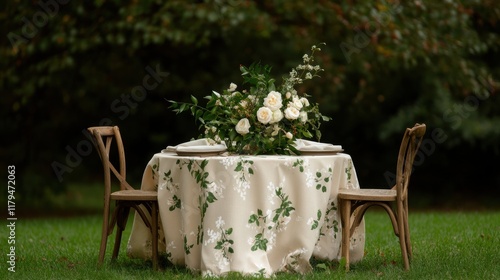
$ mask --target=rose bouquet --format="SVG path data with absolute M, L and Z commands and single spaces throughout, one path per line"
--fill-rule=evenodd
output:
M 283 77 L 282 84 L 277 88 L 275 81 L 270 74 L 272 67 L 254 63 L 248 67 L 240 66 L 244 85 L 248 86 L 247 89 L 239 90 L 237 85 L 232 83 L 221 93 L 213 91 L 211 95 L 205 97 L 208 101 L 205 107 L 199 105 L 198 100 L 192 95 L 190 103 L 167 100 L 171 103 L 170 108 L 177 113 L 189 111 L 200 123 L 200 128 L 203 132 L 202 136 L 215 143 L 225 142 L 228 152 L 240 154 L 301 154 L 294 146 L 295 139 L 315 137 L 319 141 L 321 137 L 320 126 L 322 121 L 327 121 L 331 118 L 321 115 L 317 104 L 310 102 L 306 93 L 299 93 L 294 87 L 317 76 L 323 69 L 318 65 L 314 65 L 314 52 L 322 50 L 316 46 L 312 46 L 310 55 L 306 54 L 301 58 L 303 63 L 292 69 L 289 74 Z

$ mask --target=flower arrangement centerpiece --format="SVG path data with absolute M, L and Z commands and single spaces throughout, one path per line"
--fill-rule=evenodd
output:
M 319 73 L 324 70 L 318 65 L 313 65 L 315 52 L 322 50 L 318 46 L 312 46 L 310 54 L 303 55 L 301 64 L 292 69 L 289 74 L 284 76 L 280 86 L 275 86 L 275 79 L 271 77 L 271 66 L 254 63 L 248 67 L 240 66 L 243 79 L 243 85 L 248 87 L 240 91 L 236 84 L 232 83 L 221 94 L 213 90 L 211 95 L 205 97 L 208 101 L 205 107 L 199 105 L 197 98 L 192 95 L 190 103 L 168 100 L 171 104 L 169 108 L 178 113 L 189 111 L 200 123 L 200 129 L 204 132 L 201 136 L 214 143 L 226 143 L 228 153 L 259 155 L 257 154 L 280 154 L 284 155 L 301 154 L 294 146 L 295 139 L 310 138 L 314 137 L 319 141 L 321 137 L 320 126 L 322 121 L 327 121 L 331 119 L 321 114 L 317 103 L 310 102 L 308 94 L 297 92 L 296 86 L 315 77 L 319 77 Z

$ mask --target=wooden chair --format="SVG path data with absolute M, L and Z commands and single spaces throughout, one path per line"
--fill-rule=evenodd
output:
M 89 127 L 88 130 L 93 136 L 94 142 L 102 162 L 104 170 L 104 208 L 101 240 L 98 264 L 102 265 L 105 255 L 107 240 L 116 225 L 117 229 L 112 256 L 112 261 L 116 259 L 119 252 L 122 233 L 126 226 L 129 214 L 131 208 L 135 209 L 151 232 L 152 236 L 152 261 L 154 270 L 158 270 L 158 214 L 157 191 L 145 191 L 133 189 L 126 180 L 126 166 L 124 148 L 118 126 L 102 126 L 100 127 Z M 117 156 L 111 160 L 110 155 L 113 139 L 116 143 Z M 120 189 L 112 192 L 112 178 L 118 179 L 119 183 Z M 115 201 L 115 206 L 111 217 L 110 216 L 111 201 Z M 118 171 L 115 167 L 111 162 L 118 162 Z
M 395 235 L 399 237 L 400 245 L 405 269 L 409 271 L 410 267 L 409 262 L 412 256 L 408 218 L 408 188 L 413 167 L 414 159 L 421 143 L 426 130 L 426 124 L 415 124 L 414 128 L 407 128 L 404 134 L 400 147 L 397 164 L 396 175 L 396 184 L 390 189 L 343 189 L 339 190 L 338 197 L 341 212 L 342 234 L 342 255 L 345 259 L 345 267 L 348 272 L 349 268 L 349 257 L 350 239 L 356 228 L 360 223 L 367 209 L 373 206 L 381 206 L 388 214 L 391 220 Z

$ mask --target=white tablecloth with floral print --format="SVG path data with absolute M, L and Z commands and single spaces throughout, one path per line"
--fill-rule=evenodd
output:
M 341 253 L 341 226 L 336 194 L 340 188 L 359 188 L 354 166 L 348 154 L 308 156 L 224 156 L 202 157 L 179 156 L 174 153 L 160 153 L 154 155 L 145 170 L 141 188 L 145 190 L 158 190 L 159 214 L 161 220 L 159 249 L 173 264 L 186 266 L 205 275 L 223 275 L 227 272 L 234 271 L 246 274 L 269 276 L 279 271 L 289 271 L 305 273 L 312 269 L 310 262 L 311 257 L 330 260 L 339 260 Z M 127 252 L 130 257 L 151 258 L 151 235 L 140 218 L 135 216 Z M 365 231 L 363 222 L 355 232 L 351 241 L 351 262 L 361 261 L 364 253 Z

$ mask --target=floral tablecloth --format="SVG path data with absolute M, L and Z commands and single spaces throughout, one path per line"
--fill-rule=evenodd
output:
M 341 225 L 337 202 L 337 193 L 340 188 L 359 188 L 354 166 L 349 155 L 342 153 L 331 155 L 309 156 L 215 156 L 211 157 L 179 156 L 174 153 L 160 153 L 154 155 L 145 169 L 141 188 L 145 190 L 158 190 L 160 225 L 160 250 L 173 264 L 186 266 L 205 275 L 222 275 L 233 270 L 245 274 L 269 276 L 279 271 L 289 271 L 305 273 L 312 269 L 309 262 L 311 257 L 330 260 L 339 260 L 341 252 Z M 127 252 L 130 257 L 151 258 L 151 235 L 140 218 L 136 215 L 128 245 Z M 361 260 L 364 253 L 365 231 L 363 222 L 352 236 L 350 253 L 352 263 Z

